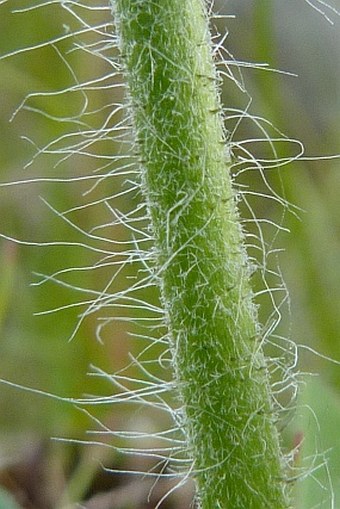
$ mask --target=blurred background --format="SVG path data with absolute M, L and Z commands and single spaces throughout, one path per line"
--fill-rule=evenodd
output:
M 340 161 L 327 157 L 339 153 L 340 115 L 340 18 L 332 9 L 315 1 L 236 0 L 215 2 L 219 15 L 235 14 L 235 18 L 213 20 L 215 33 L 228 31 L 225 46 L 236 61 L 258 63 L 258 68 L 230 67 L 241 85 L 244 78 L 249 97 L 225 79 L 222 91 L 224 108 L 241 108 L 270 120 L 265 129 L 275 139 L 280 132 L 303 143 L 306 157 L 266 174 L 266 184 L 257 170 L 241 172 L 243 165 L 235 166 L 237 184 L 266 194 L 270 188 L 285 200 L 248 198 L 257 218 L 265 218 L 280 225 L 279 231 L 269 223 L 263 226 L 272 265 L 278 264 L 289 292 L 289 301 L 280 280 L 283 296 L 282 319 L 276 332 L 299 345 L 298 378 L 300 388 L 299 407 L 283 431 L 285 449 L 299 445 L 294 462 L 311 473 L 296 484 L 294 508 L 299 509 L 336 508 L 340 502 Z M 110 267 L 70 274 L 64 286 L 48 282 L 39 286 L 29 286 L 42 280 L 37 274 L 51 274 L 68 267 L 91 266 L 106 255 L 76 246 L 64 246 L 62 242 L 84 243 L 84 236 L 50 209 L 41 197 L 60 212 L 118 193 L 125 176 L 103 180 L 87 195 L 92 184 L 87 181 L 34 183 L 0 187 L 0 233 L 25 241 L 20 244 L 0 238 L 0 378 L 63 397 L 79 398 L 86 394 L 110 395 L 110 385 L 100 377 L 87 376 L 91 364 L 111 373 L 129 364 L 128 351 L 137 351 L 136 340 L 128 334 L 138 329 L 123 319 L 110 321 L 99 342 L 96 338 L 97 315 L 86 316 L 73 336 L 83 307 L 76 303 L 89 298 L 70 289 L 70 285 L 101 292 L 111 277 Z M 80 142 L 76 136 L 65 139 L 65 134 L 77 130 L 77 117 L 84 106 L 84 94 L 76 88 L 77 82 L 88 82 L 113 72 L 108 62 L 83 51 L 69 50 L 84 43 L 109 54 L 112 48 L 105 48 L 78 20 L 56 2 L 42 8 L 16 14 L 12 11 L 25 7 L 21 0 L 0 1 L 0 55 L 62 37 L 54 46 L 47 45 L 0 60 L 0 182 L 14 182 L 41 177 L 65 179 L 92 174 L 98 167 L 102 175 L 119 149 L 119 140 L 106 136 L 89 148 L 77 145 L 80 153 L 69 159 L 65 148 Z M 0 509 L 60 509 L 68 507 L 104 508 L 152 508 L 171 485 L 162 481 L 146 502 L 150 486 L 148 481 L 106 473 L 100 465 L 123 470 L 148 470 L 151 462 L 132 456 L 123 456 L 115 449 L 54 441 L 51 437 L 86 440 L 93 425 L 92 419 L 69 403 L 0 384 Z M 120 102 L 124 91 L 116 86 L 117 76 L 111 76 L 95 90 L 88 87 L 86 124 L 98 129 L 108 118 L 106 105 Z M 87 232 L 113 219 L 103 204 L 74 211 L 72 221 Z M 235 161 L 244 154 L 238 141 L 265 137 L 255 122 L 245 119 L 225 125 L 233 133 Z M 96 410 L 96 417 L 113 429 L 121 429 L 131 417 L 124 408 L 106 406 Z M 83 8 L 75 11 L 97 25 L 111 22 L 109 10 L 90 11 Z M 189 508 L 191 488 L 170 497 L 163 507 Z M 277 143 L 278 158 L 293 158 L 300 148 L 295 142 Z M 256 158 L 270 158 L 271 149 L 268 142 L 251 142 L 251 150 Z M 114 202 L 125 213 L 138 204 L 138 197 L 128 193 Z M 272 312 L 269 297 L 259 298 L 261 322 L 266 323 Z M 147 430 L 152 430 L 158 417 L 151 413 L 139 416 Z M 105 235 L 124 241 L 128 233 L 119 225 Z M 265 62 L 273 69 L 285 70 L 296 76 L 259 69 Z M 67 306 L 63 311 L 38 316 L 34 313 Z M 240 206 L 243 218 L 252 218 L 245 201 Z M 119 289 L 128 275 L 125 271 L 114 283 Z M 255 292 L 261 292 L 264 283 L 254 278 Z M 38 149 L 45 146 L 49 153 L 34 157 Z M 123 121 L 120 112 L 107 125 Z M 60 245 L 42 247 L 37 244 L 60 241 Z M 84 32 L 71 39 L 66 36 L 75 30 Z M 245 223 L 245 227 L 256 233 L 256 224 Z M 102 32 L 112 33 L 112 25 L 103 26 Z M 74 86 L 68 93 L 52 93 Z M 329 5 L 340 11 L 338 0 Z M 19 105 L 24 105 L 10 122 Z

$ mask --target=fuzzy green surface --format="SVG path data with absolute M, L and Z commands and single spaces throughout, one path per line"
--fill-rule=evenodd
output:
M 144 170 L 143 185 L 151 216 L 157 251 L 157 272 L 161 278 L 163 302 L 168 318 L 175 377 L 185 413 L 184 422 L 188 439 L 188 453 L 194 460 L 194 471 L 201 507 L 205 509 L 288 509 L 281 454 L 269 389 L 267 370 L 261 349 L 257 316 L 249 283 L 250 274 L 228 169 L 229 160 L 220 112 L 220 105 L 204 3 L 200 0 L 117 0 L 115 4 L 122 52 L 130 91 L 131 106 L 135 120 L 136 138 Z

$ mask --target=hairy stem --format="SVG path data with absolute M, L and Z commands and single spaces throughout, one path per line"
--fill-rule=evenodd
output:
M 188 450 L 194 461 L 193 473 L 198 487 L 198 498 L 202 508 L 265 509 L 288 508 L 282 462 L 265 360 L 262 353 L 260 329 L 249 283 L 250 273 L 236 206 L 237 196 L 232 188 L 229 167 L 228 145 L 223 127 L 216 72 L 214 68 L 204 0 L 116 0 L 115 4 L 122 55 L 124 61 L 135 125 L 136 138 L 143 168 L 143 186 L 150 213 L 156 243 L 157 273 L 161 280 L 163 303 L 167 314 L 175 377 L 183 409 L 183 420 L 188 442 Z

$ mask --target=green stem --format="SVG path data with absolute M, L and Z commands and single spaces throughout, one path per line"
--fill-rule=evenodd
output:
M 136 137 L 143 168 L 143 186 L 152 221 L 157 253 L 157 272 L 161 279 L 163 303 L 168 319 L 175 377 L 184 410 L 184 422 L 188 443 L 188 449 L 194 460 L 194 471 L 201 507 L 205 509 L 227 508 L 240 509 L 280 509 L 289 507 L 285 491 L 284 474 L 268 380 L 268 373 L 262 352 L 256 311 L 249 283 L 250 273 L 236 206 L 236 197 L 228 170 L 230 163 L 221 115 L 221 107 L 217 87 L 218 79 L 214 68 L 206 14 L 203 0 L 115 0 L 118 28 L 135 123 Z

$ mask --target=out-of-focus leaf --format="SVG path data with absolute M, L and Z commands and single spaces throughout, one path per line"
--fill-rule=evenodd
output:
M 20 509 L 20 506 L 16 503 L 14 499 L 8 492 L 1 488 L 0 489 L 0 509 Z
M 306 468 L 306 475 L 296 484 L 296 501 L 295 508 L 300 509 L 327 509 L 339 507 L 340 499 L 340 438 L 339 434 L 340 424 L 340 397 L 318 377 L 309 379 L 301 395 L 299 409 L 295 424 L 296 436 L 301 438 L 301 455 L 304 459 L 302 464 L 297 466 Z

